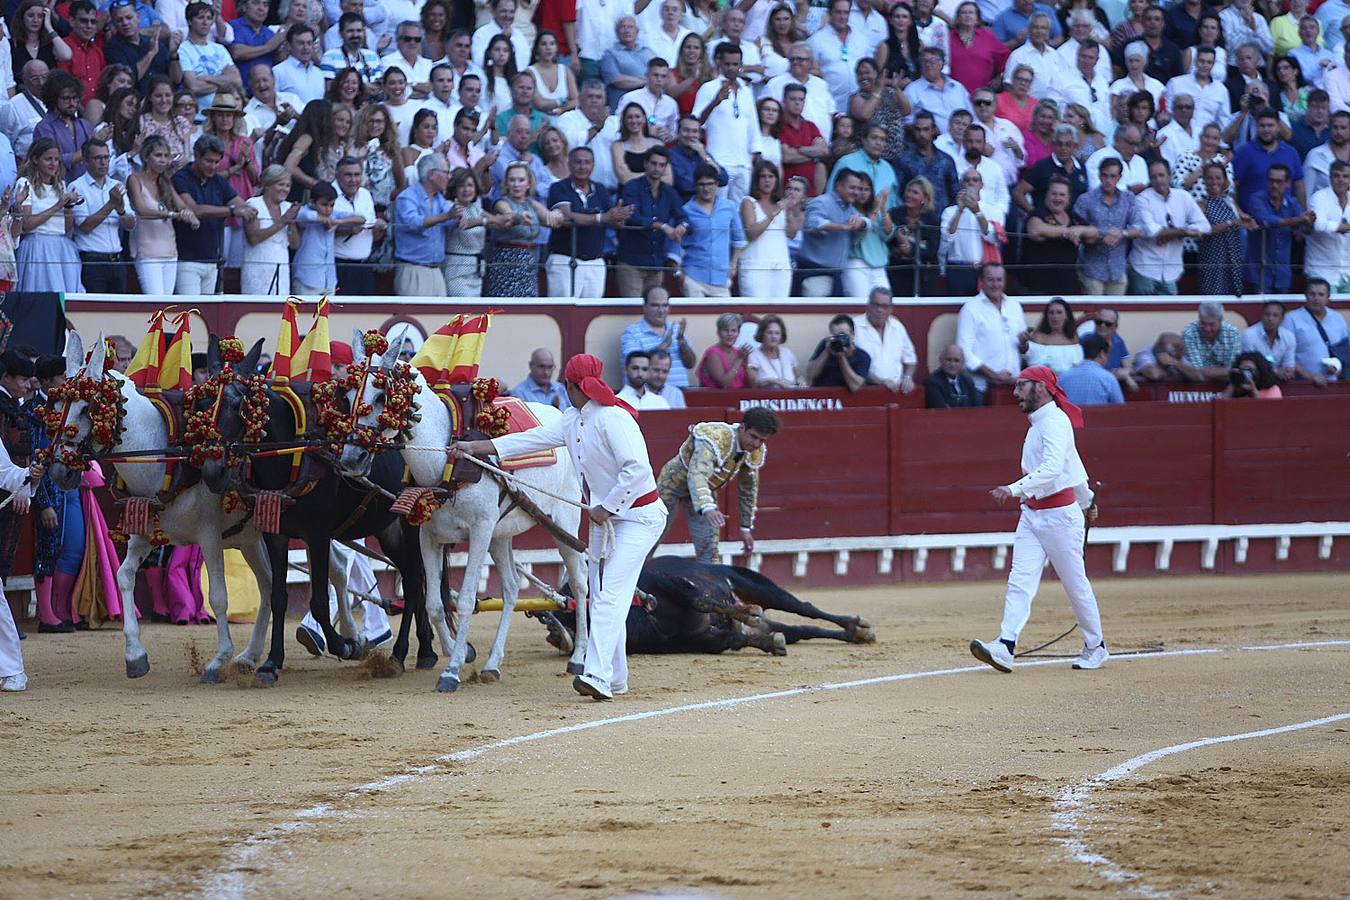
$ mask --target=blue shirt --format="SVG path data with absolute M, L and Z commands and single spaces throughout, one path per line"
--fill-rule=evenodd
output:
M 737 207 L 728 200 L 715 197 L 711 213 L 707 212 L 693 199 L 682 207 L 689 229 L 682 242 L 683 267 L 687 276 L 705 284 L 723 286 L 728 284 L 730 255 L 732 247 L 745 247 L 747 242 Z
M 1268 152 L 1255 139 L 1238 147 L 1233 157 L 1232 163 L 1240 208 L 1253 215 L 1249 202 L 1253 196 L 1266 193 L 1266 179 L 1269 168 L 1276 163 L 1282 163 L 1289 168 L 1291 175 L 1291 184 L 1302 180 L 1304 176 L 1302 165 L 1296 149 L 1285 141 L 1278 141 L 1274 149 Z
M 571 257 L 575 248 L 575 256 L 581 260 L 594 260 L 602 257 L 607 233 L 607 225 L 573 225 L 569 224 L 551 231 L 548 244 L 548 253 Z M 613 207 L 608 190 L 594 181 L 590 182 L 590 192 L 583 197 L 570 177 L 555 182 L 550 186 L 546 205 L 551 209 L 563 202 L 569 202 L 572 212 L 584 214 L 602 214 Z
M 674 323 L 668 321 L 663 331 L 657 332 L 643 319 L 625 328 L 621 335 L 620 344 L 620 358 L 626 359 L 629 353 L 639 350 L 651 350 L 657 348 L 674 327 Z M 669 393 L 669 387 L 682 388 L 688 386 L 688 372 L 679 354 L 679 348 L 673 339 L 665 349 L 669 349 L 671 361 L 671 369 L 663 396 Z
M 1118 190 L 1114 202 L 1106 204 L 1100 187 L 1079 195 L 1073 206 L 1073 211 L 1080 219 L 1103 232 L 1113 228 L 1125 231 L 1134 213 L 1136 201 L 1135 195 L 1126 190 Z M 1112 248 L 1102 241 L 1082 246 L 1080 269 L 1082 276 L 1103 281 L 1115 281 L 1125 277 L 1128 240 L 1121 240 Z
M 1296 200 L 1286 194 L 1277 209 L 1271 202 L 1266 191 L 1253 196 L 1248 202 L 1248 212 L 1262 228 L 1247 235 L 1245 275 L 1248 281 L 1259 286 L 1257 291 L 1274 290 L 1282 292 L 1289 289 L 1291 278 L 1290 264 L 1294 230 L 1302 230 L 1302 226 L 1276 226 L 1275 221 L 1300 216 L 1303 210 Z
M 1072 368 L 1059 377 L 1059 383 L 1069 400 L 1078 406 L 1109 404 L 1121 404 L 1125 402 L 1119 383 L 1114 375 L 1094 360 L 1086 360 Z
M 959 189 L 959 181 L 953 157 L 933 146 L 931 156 L 925 156 L 913 145 L 907 144 L 894 161 L 898 185 L 901 190 L 915 177 L 923 176 L 932 184 L 934 191 L 934 209 L 940 212 L 953 204 Z M 892 196 L 891 203 L 898 203 L 902 197 Z
M 1321 360 L 1330 356 L 1330 346 L 1350 337 L 1350 331 L 1341 313 L 1328 307 L 1318 329 L 1318 323 L 1305 306 L 1288 314 L 1283 325 L 1294 334 L 1296 345 L 1296 363 L 1309 373 L 1326 375 L 1328 381 L 1345 380 L 1350 374 L 1343 371 L 1339 377 L 1325 374 Z M 1326 332 L 1327 340 L 1322 339 L 1322 331 Z
M 670 149 L 670 168 L 672 172 L 674 187 L 682 203 L 692 198 L 695 192 L 694 179 L 694 171 L 705 162 L 702 157 L 678 143 Z M 728 173 L 721 165 L 717 165 L 719 185 L 725 187 L 729 181 Z
M 1124 357 L 1128 355 L 1128 351 L 1126 343 L 1117 332 L 1112 338 L 1109 350 L 1107 368 L 1113 370 L 1122 367 Z M 1087 336 L 1095 333 L 1095 329 L 1090 327 L 1085 331 L 1080 331 L 1080 344 L 1085 340 Z
M 292 277 L 307 287 L 323 291 L 330 291 L 336 288 L 335 233 L 319 221 L 319 213 L 311 206 L 307 204 L 301 208 L 296 220 L 300 236 L 299 246 L 294 255 L 292 265 Z
M 653 197 L 647 176 L 640 176 L 625 183 L 619 192 L 622 203 L 636 207 L 623 227 L 618 230 L 619 260 L 636 267 L 662 267 L 667 257 L 667 239 L 664 233 L 653 226 L 660 223 L 676 226 L 686 221 L 678 195 L 670 185 L 658 181 L 659 192 Z
M 174 224 L 178 259 L 182 261 L 216 263 L 222 261 L 223 238 L 225 219 L 201 217 L 199 228 L 193 229 L 175 220 Z M 175 192 L 189 195 L 197 205 L 219 206 L 224 207 L 238 196 L 223 176 L 216 174 L 204 182 L 197 176 L 190 163 L 173 175 L 171 181 Z
M 259 47 L 265 45 L 275 34 L 274 30 L 265 24 L 259 29 L 254 29 L 245 18 L 241 17 L 229 23 L 233 30 L 234 40 L 231 46 L 238 44 L 250 47 Z M 251 98 L 252 94 L 249 79 L 249 71 L 259 63 L 272 67 L 273 58 L 265 53 L 237 65 L 244 89 Z
M 872 183 L 874 196 L 879 198 L 884 190 L 889 192 L 888 206 L 901 199 L 894 166 L 883 158 L 873 160 L 864 151 L 860 150 L 848 154 L 839 159 L 832 169 L 826 190 L 832 190 L 839 172 L 848 169 L 868 176 Z
M 810 200 L 807 204 L 803 239 L 799 258 L 801 267 L 841 270 L 848 260 L 853 233 L 845 230 L 831 231 L 820 231 L 821 226 L 828 223 L 842 224 L 858 213 L 853 206 L 843 203 L 835 192 L 831 191 Z
M 532 378 L 528 377 L 510 391 L 510 395 L 527 402 L 533 402 L 545 405 L 555 405 L 558 410 L 565 410 L 570 408 L 571 404 L 564 386 L 560 381 L 550 381 L 548 388 L 541 388 Z
M 423 226 L 423 220 L 429 216 L 443 214 L 450 211 L 450 202 L 441 194 L 428 195 L 422 184 L 418 183 L 409 187 L 400 193 L 395 200 L 394 231 L 396 259 L 417 265 L 438 266 L 443 262 L 445 254 L 445 229 L 449 223 L 445 222 L 429 228 Z
M 1014 7 L 1010 7 L 1001 13 L 994 19 L 992 27 L 995 34 L 1002 42 L 1007 43 L 1015 38 L 1018 32 L 1029 28 L 1030 15 L 1023 14 Z M 1050 22 L 1052 39 L 1060 37 L 1062 32 L 1058 17 L 1054 10 L 1049 6 L 1039 3 L 1034 3 L 1032 15 L 1043 13 L 1047 15 Z

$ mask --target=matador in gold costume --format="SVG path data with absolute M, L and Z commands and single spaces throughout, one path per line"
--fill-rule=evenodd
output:
M 759 471 L 766 459 L 766 442 L 781 428 L 777 415 L 766 407 L 754 407 L 746 411 L 740 424 L 713 421 L 695 424 L 676 455 L 662 469 L 657 481 L 659 493 L 673 519 L 681 506 L 686 513 L 690 535 L 700 562 L 714 564 L 718 562 L 717 555 L 719 532 L 728 520 L 718 507 L 716 493 L 733 478 L 737 478 L 740 533 L 745 553 L 753 552 L 753 532 L 759 485 Z

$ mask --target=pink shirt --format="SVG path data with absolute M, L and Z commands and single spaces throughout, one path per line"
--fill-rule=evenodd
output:
M 979 88 L 987 86 L 995 74 L 1001 74 L 1011 51 L 997 37 L 990 28 L 976 28 L 969 47 L 959 38 L 954 27 L 950 32 L 949 45 L 950 75 L 971 93 Z
M 731 371 L 739 355 L 737 348 L 726 350 L 719 344 L 714 344 L 708 348 L 698 366 L 698 371 L 700 387 L 717 389 L 721 388 L 706 371 L 706 364 L 710 356 L 716 356 L 722 361 L 725 371 Z M 748 386 L 746 369 L 743 365 L 732 381 L 725 389 L 742 389 Z

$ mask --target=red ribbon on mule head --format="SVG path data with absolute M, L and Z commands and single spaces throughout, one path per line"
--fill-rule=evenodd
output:
M 1078 406 L 1069 401 L 1063 390 L 1059 385 L 1057 377 L 1053 370 L 1045 366 L 1037 365 L 1023 369 L 1018 377 L 1019 380 L 1034 381 L 1043 384 L 1055 403 L 1068 417 L 1073 428 L 1078 429 L 1083 427 L 1083 418 L 1081 410 Z
M 631 405 L 616 396 L 608 384 L 600 378 L 604 366 L 597 357 L 587 354 L 578 354 L 569 359 L 564 369 L 564 380 L 576 385 L 589 399 L 605 406 L 621 406 L 636 419 L 640 416 Z

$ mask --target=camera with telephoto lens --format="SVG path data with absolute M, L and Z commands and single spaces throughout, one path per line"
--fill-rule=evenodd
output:
M 1230 383 L 1236 388 L 1245 388 L 1254 385 L 1254 375 L 1251 369 L 1243 367 L 1239 367 L 1230 370 Z
M 831 336 L 829 340 L 829 349 L 832 351 L 845 352 L 851 347 L 851 338 L 847 332 L 841 332 Z

